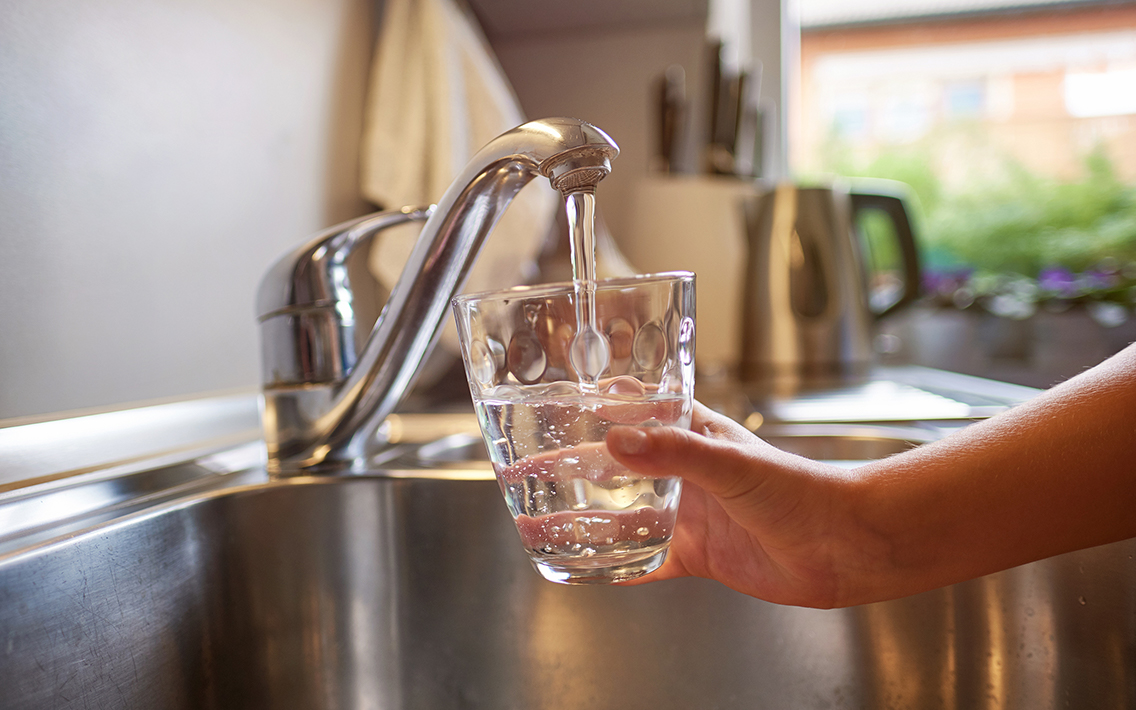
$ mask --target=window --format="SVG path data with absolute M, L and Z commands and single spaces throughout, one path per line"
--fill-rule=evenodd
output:
M 944 87 L 944 113 L 947 118 L 973 118 L 981 116 L 984 112 L 986 104 L 986 91 L 985 82 L 981 80 L 970 80 L 966 81 L 948 82 Z
M 1069 115 L 1082 118 L 1132 114 L 1136 114 L 1136 66 L 1112 69 L 1101 72 L 1067 72 L 1064 81 L 1064 102 Z

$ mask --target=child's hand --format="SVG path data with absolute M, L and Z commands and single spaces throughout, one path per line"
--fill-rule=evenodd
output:
M 806 606 L 829 607 L 845 604 L 841 570 L 857 567 L 859 558 L 867 555 L 857 524 L 844 504 L 855 481 L 844 470 L 785 453 L 767 444 L 735 422 L 697 403 L 690 431 L 667 427 L 613 427 L 606 440 L 610 453 L 620 463 L 634 471 L 652 476 L 679 475 L 685 479 L 676 529 L 667 560 L 659 570 L 640 581 L 650 581 L 690 575 L 715 579 L 738 591 L 774 602 Z

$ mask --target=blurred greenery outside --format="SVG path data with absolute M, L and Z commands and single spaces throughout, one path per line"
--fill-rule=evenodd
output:
M 991 148 L 977 127 L 943 126 L 917 143 L 889 147 L 860 154 L 836 135 L 829 137 L 824 152 L 824 170 L 841 176 L 892 179 L 906 184 L 912 192 L 913 219 L 922 258 L 924 289 L 930 299 L 942 305 L 966 309 L 976 304 L 998 315 L 1025 319 L 1040 306 L 1057 311 L 1079 303 L 1089 306 L 1097 320 L 1109 325 L 1121 323 L 1136 304 L 1136 187 L 1119 179 L 1107 154 L 1099 148 L 1084 156 L 1082 175 L 1070 180 L 1058 180 L 1033 173 L 1019 162 Z M 889 220 L 881 214 L 866 214 L 859 220 L 875 269 L 898 269 L 898 260 Z

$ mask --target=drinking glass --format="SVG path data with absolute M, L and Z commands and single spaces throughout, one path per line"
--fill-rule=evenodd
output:
M 641 477 L 616 463 L 603 443 L 610 427 L 624 425 L 689 427 L 693 403 L 695 331 L 694 275 L 687 271 L 627 278 L 531 286 L 455 297 L 453 304 L 468 381 L 483 436 L 504 497 L 532 563 L 543 577 L 561 583 L 603 583 L 635 578 L 658 568 L 664 561 L 675 523 L 681 488 L 681 479 Z

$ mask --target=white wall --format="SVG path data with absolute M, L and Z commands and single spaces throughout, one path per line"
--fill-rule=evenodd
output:
M 0 419 L 257 385 L 258 361 L 253 301 L 258 280 L 275 257 L 317 229 L 367 210 L 356 196 L 356 153 L 374 20 L 367 0 L 87 0 L 0 0 Z

